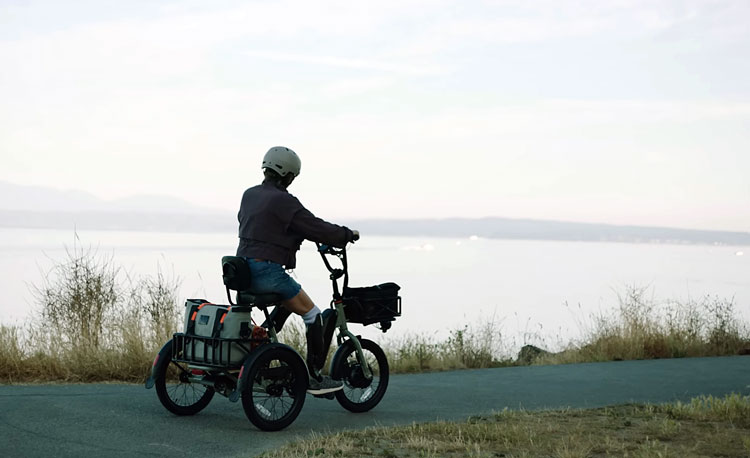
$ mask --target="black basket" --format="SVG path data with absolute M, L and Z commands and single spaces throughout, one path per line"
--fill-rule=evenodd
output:
M 398 294 L 400 287 L 394 283 L 385 283 L 379 285 L 367 287 L 345 288 L 343 292 L 343 302 L 346 306 L 344 310 L 348 322 L 358 323 L 365 325 L 394 321 L 396 317 L 401 316 L 401 298 Z

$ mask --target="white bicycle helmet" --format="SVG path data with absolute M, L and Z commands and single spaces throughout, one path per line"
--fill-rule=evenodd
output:
M 274 171 L 283 177 L 290 173 L 297 177 L 301 170 L 301 161 L 296 153 L 292 150 L 285 147 L 277 146 L 269 149 L 263 159 L 262 168 L 267 168 Z

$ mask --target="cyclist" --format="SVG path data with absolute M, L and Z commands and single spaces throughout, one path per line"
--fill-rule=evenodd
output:
M 296 264 L 296 253 L 305 239 L 341 248 L 359 238 L 359 233 L 346 227 L 330 223 L 316 217 L 301 204 L 287 189 L 301 171 L 301 162 L 297 154 L 289 148 L 278 146 L 269 149 L 262 161 L 264 179 L 261 184 L 247 189 L 243 194 L 238 215 L 239 225 L 239 244 L 236 255 L 247 259 L 251 273 L 251 290 L 257 293 L 276 293 L 282 295 L 282 304 L 285 310 L 281 311 L 279 320 L 282 324 L 289 312 L 300 315 L 306 325 L 307 363 L 310 374 L 309 394 L 323 394 L 343 389 L 342 383 L 320 375 L 327 355 L 323 340 L 323 321 L 320 310 L 296 281 L 285 271 L 294 269 Z

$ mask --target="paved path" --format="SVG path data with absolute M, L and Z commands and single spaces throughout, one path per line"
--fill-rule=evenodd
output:
M 699 394 L 723 395 L 734 392 L 750 395 L 750 356 L 599 363 L 558 366 L 521 367 L 393 376 L 384 400 L 370 413 L 350 414 L 335 402 L 309 397 L 298 419 L 286 430 L 274 433 L 259 432 L 246 418 L 239 403 L 232 403 L 217 395 L 207 409 L 193 417 L 175 417 L 160 405 L 154 390 L 145 390 L 142 386 L 118 384 L 12 386 L 0 386 L 0 455 L 7 457 L 128 457 L 139 456 L 196 457 L 248 457 L 309 433 L 447 419 L 458 419 L 507 407 L 533 409 L 567 407 L 591 407 L 630 402 L 663 402 L 688 399 Z

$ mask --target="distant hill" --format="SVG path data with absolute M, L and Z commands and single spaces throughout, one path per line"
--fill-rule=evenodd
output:
M 440 219 L 388 220 L 364 220 L 351 223 L 363 232 L 384 235 L 400 235 L 454 237 L 468 237 L 473 236 L 502 239 L 621 242 L 640 243 L 718 244 L 727 245 L 750 245 L 750 233 L 740 232 L 696 230 L 641 226 L 627 226 L 585 223 L 503 218 L 494 217 L 478 219 L 452 218 Z
M 189 232 L 193 233 L 216 232 L 236 232 L 236 213 L 231 213 L 222 214 L 218 213 L 205 214 L 195 213 L 171 213 L 122 211 L 114 212 L 89 211 L 71 212 L 44 212 L 4 210 L 0 210 L 0 227 L 27 228 L 31 229 L 104 230 L 138 231 L 153 232 Z
M 520 219 L 496 218 L 470 219 L 451 218 L 447 219 L 378 220 L 341 221 L 346 225 L 358 229 L 364 234 L 395 236 L 411 236 L 467 238 L 473 236 L 497 239 L 623 242 L 641 243 L 750 245 L 750 233 L 694 230 L 638 226 L 626 226 Z M 144 231 L 163 232 L 225 232 L 234 233 L 237 229 L 236 214 L 232 212 L 205 214 L 138 212 L 40 212 L 0 210 L 0 227 L 68 229 Z
M 88 212 L 127 212 L 150 213 L 176 213 L 180 214 L 203 213 L 216 213 L 217 210 L 199 207 L 179 198 L 171 196 L 141 194 L 118 199 L 108 200 L 101 199 L 88 192 L 77 190 L 63 190 L 40 186 L 18 185 L 0 181 L 0 210 L 5 210 L 39 212 L 69 212 L 73 213 Z
M 106 202 L 91 194 L 80 191 L 62 191 L 43 187 L 21 186 L 0 182 L 0 227 L 31 228 L 146 231 L 171 232 L 225 232 L 234 233 L 237 229 L 236 212 L 202 208 L 177 198 L 164 196 L 138 196 Z M 478 219 L 461 218 L 427 219 L 377 219 L 340 221 L 348 226 L 359 229 L 364 234 L 402 236 L 446 237 L 467 238 L 473 236 L 498 239 L 625 242 L 632 243 L 657 243 L 750 245 L 750 233 L 742 232 L 695 230 L 641 226 L 630 226 L 491 217 Z

